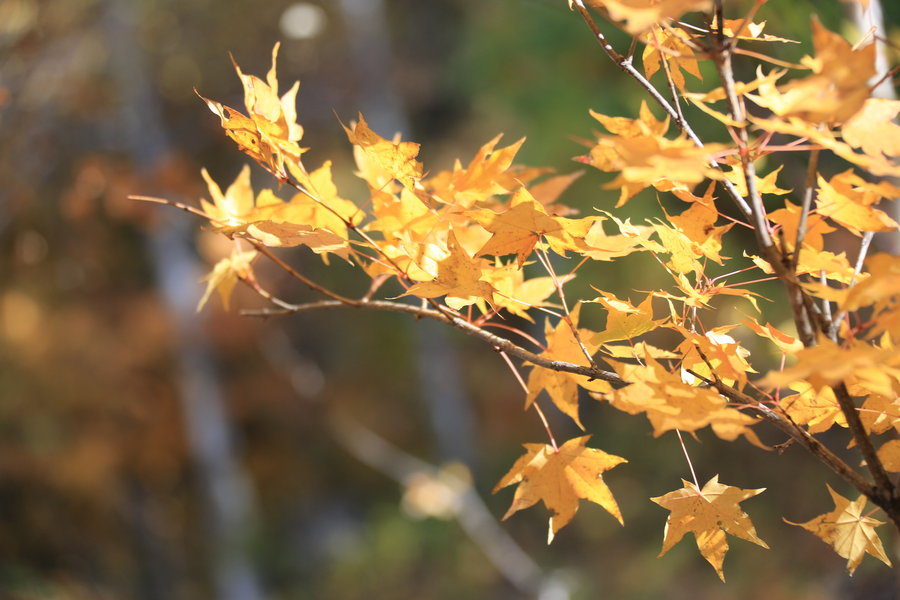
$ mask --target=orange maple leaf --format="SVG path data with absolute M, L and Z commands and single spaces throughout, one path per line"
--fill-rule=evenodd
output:
M 819 516 L 805 523 L 796 523 L 783 519 L 789 524 L 803 527 L 830 545 L 841 557 L 849 559 L 846 565 L 851 576 L 867 552 L 890 567 L 891 562 L 885 553 L 882 543 L 874 529 L 884 522 L 862 515 L 866 504 L 866 497 L 862 495 L 855 501 L 851 501 L 837 493 L 825 484 L 836 506 L 833 511 Z
M 561 225 L 546 213 L 545 209 L 522 187 L 515 194 L 510 202 L 511 207 L 504 212 L 498 213 L 485 209 L 468 213 L 471 217 L 493 235 L 476 254 L 476 256 L 490 255 L 501 256 L 516 253 L 518 266 L 521 268 L 530 253 L 543 235 L 561 230 Z
M 632 340 L 658 327 L 664 320 L 653 320 L 652 300 L 653 296 L 648 294 L 638 307 L 632 306 L 630 302 L 621 300 L 608 293 L 602 292 L 594 301 L 607 308 L 607 319 L 605 329 L 594 336 L 591 341 L 595 344 L 605 344 L 609 342 L 623 340 Z
M 258 255 L 256 251 L 241 252 L 234 249 L 229 257 L 221 259 L 206 276 L 200 280 L 208 282 L 206 289 L 196 308 L 198 313 L 204 307 L 213 291 L 218 291 L 225 309 L 229 309 L 230 299 L 233 289 L 239 279 L 246 277 L 252 273 L 252 260 Z
M 768 549 L 767 544 L 758 537 L 750 517 L 740 508 L 739 503 L 763 492 L 765 488 L 751 490 L 737 488 L 719 483 L 717 474 L 700 489 L 693 483 L 683 480 L 683 488 L 650 500 L 671 511 L 666 523 L 662 550 L 659 556 L 663 556 L 689 532 L 693 533 L 699 550 L 703 556 L 714 568 L 724 582 L 723 563 L 728 547 L 726 532 Z
M 584 429 L 578 415 L 578 386 L 597 392 L 608 392 L 611 388 L 607 382 L 599 379 L 591 381 L 585 376 L 535 366 L 530 373 L 527 384 L 526 408 L 530 407 L 541 391 L 546 390 L 554 404 L 565 414 L 572 418 L 580 428 Z M 577 327 L 581 305 L 579 303 L 570 314 L 571 326 L 562 318 L 554 328 L 550 325 L 549 320 L 545 321 L 545 334 L 547 341 L 547 347 L 540 357 L 586 366 L 590 364 L 585 352 L 592 355 L 596 352 L 598 345 L 589 341 L 595 333 L 585 329 L 578 329 L 584 347 L 576 338 L 572 330 Z
M 247 227 L 247 234 L 267 247 L 292 247 L 304 244 L 318 254 L 336 254 L 349 262 L 350 248 L 347 240 L 325 229 L 318 229 L 309 225 L 269 220 L 255 221 Z
M 876 156 L 882 154 L 890 156 L 900 156 L 900 126 L 894 122 L 900 110 L 900 101 L 881 98 L 868 98 L 861 109 L 844 123 L 841 129 L 843 139 L 852 146 L 860 148 L 865 154 Z
M 679 90 L 685 91 L 685 80 L 683 72 L 690 74 L 698 79 L 703 80 L 699 67 L 699 62 L 689 42 L 689 36 L 684 30 L 654 26 L 642 37 L 646 44 L 642 57 L 646 78 L 650 79 L 660 68 L 663 60 L 667 61 L 672 81 Z
M 530 176 L 515 172 L 513 160 L 524 142 L 524 138 L 506 147 L 494 149 L 503 135 L 499 134 L 482 146 L 465 168 L 457 161 L 452 171 L 442 171 L 428 178 L 423 185 L 440 202 L 466 209 L 495 195 L 509 193 L 528 181 Z
M 759 105 L 768 108 L 780 117 L 798 117 L 810 123 L 828 123 L 845 121 L 857 112 L 869 96 L 868 81 L 875 73 L 875 44 L 871 43 L 860 49 L 856 50 L 841 36 L 824 28 L 816 18 L 812 22 L 815 58 L 806 56 L 803 60 L 804 65 L 812 70 L 813 74 L 805 78 L 792 81 L 779 88 L 771 84 L 761 86 L 757 95 L 747 95 Z
M 677 19 L 687 12 L 709 10 L 712 5 L 712 0 L 587 0 L 587 3 L 595 7 L 606 9 L 611 19 L 624 22 L 623 29 L 632 35 L 637 34 L 656 24 L 668 19 Z
M 880 232 L 897 230 L 900 225 L 884 212 L 873 207 L 882 197 L 877 188 L 870 187 L 849 169 L 827 181 L 819 174 L 818 179 L 817 211 L 819 215 L 829 218 L 843 226 L 856 235 L 861 236 L 863 231 Z
M 449 255 L 438 263 L 437 276 L 431 281 L 418 283 L 410 287 L 403 295 L 414 295 L 424 298 L 432 298 L 444 295 L 462 300 L 462 304 L 456 302 L 454 308 L 475 302 L 479 298 L 483 298 L 493 304 L 494 287 L 486 281 L 482 280 L 483 274 L 481 261 L 471 258 L 468 254 L 460 245 L 453 230 L 449 230 L 447 241 L 447 247 Z
M 683 136 L 672 140 L 650 132 L 636 135 L 598 135 L 596 144 L 592 147 L 589 157 L 583 160 L 602 171 L 620 173 L 615 179 L 604 185 L 605 189 L 620 189 L 620 196 L 617 207 L 624 205 L 629 199 L 648 186 L 655 186 L 666 191 L 681 188 L 687 189 L 707 178 L 722 179 L 722 173 L 710 166 L 712 157 L 726 148 L 721 144 L 709 144 L 700 148 Z
M 423 164 L 415 160 L 421 145 L 411 142 L 390 141 L 380 136 L 370 129 L 362 114 L 359 112 L 357 121 L 352 128 L 342 125 L 352 145 L 360 148 L 366 157 L 391 178 L 395 179 L 411 190 L 415 188 L 415 184 L 421 179 L 423 171 Z M 377 188 L 381 187 L 382 183 L 369 181 L 370 185 Z
M 249 117 L 236 110 L 201 96 L 213 113 L 219 116 L 227 135 L 235 141 L 241 150 L 253 158 L 282 181 L 286 180 L 285 162 L 299 163 L 301 154 L 306 151 L 296 143 L 302 138 L 303 128 L 296 121 L 296 97 L 299 86 L 299 80 L 280 98 L 277 91 L 276 61 L 279 44 L 275 44 L 272 53 L 272 64 L 265 82 L 254 76 L 244 74 L 235 62 L 235 68 L 244 88 L 245 104 Z
M 602 473 L 628 460 L 593 448 L 586 448 L 590 435 L 569 440 L 557 450 L 547 444 L 524 444 L 526 454 L 520 457 L 506 475 L 498 482 L 493 492 L 510 485 L 518 484 L 513 501 L 503 519 L 540 501 L 553 513 L 549 521 L 548 544 L 552 541 L 557 532 L 571 521 L 579 508 L 579 499 L 585 499 L 600 505 L 621 523 L 623 523 L 621 513 L 615 499 L 603 479 Z

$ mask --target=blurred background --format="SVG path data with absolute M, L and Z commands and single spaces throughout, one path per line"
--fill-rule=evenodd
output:
M 649 424 L 587 400 L 582 417 L 593 444 L 631 461 L 606 476 L 622 507 L 626 529 L 597 507 L 583 503 L 575 521 L 546 546 L 547 513 L 541 505 L 499 524 L 513 491 L 489 492 L 521 452 L 520 443 L 543 442 L 546 436 L 507 368 L 489 348 L 451 332 L 397 315 L 344 311 L 261 320 L 239 316 L 237 309 L 263 306 L 251 290 L 237 289 L 228 313 L 215 298 L 200 315 L 194 311 L 205 284 L 197 282 L 226 250 L 198 219 L 171 208 L 127 200 L 129 194 L 155 195 L 193 204 L 207 193 L 199 172 L 204 165 L 223 187 L 233 180 L 245 161 L 193 90 L 231 106 L 244 106 L 229 52 L 247 73 L 265 74 L 273 43 L 282 41 L 278 72 L 283 89 L 300 78 L 298 113 L 310 166 L 332 158 L 337 186 L 346 198 L 364 198 L 338 117 L 347 122 L 362 110 L 375 131 L 423 143 L 421 158 L 429 171 L 449 168 L 501 131 L 507 144 L 528 135 L 518 161 L 570 173 L 594 125 L 587 108 L 614 115 L 636 115 L 642 92 L 613 67 L 563 0 L 318 0 L 0 0 L 0 510 L 0 598 L 26 599 L 519 598 L 888 598 L 897 589 L 893 573 L 868 558 L 850 581 L 838 556 L 813 536 L 780 520 L 805 521 L 831 508 L 821 482 L 825 471 L 796 448 L 779 455 L 703 435 L 687 442 L 700 478 L 769 491 L 745 504 L 771 551 L 734 541 L 722 585 L 688 540 L 657 560 L 666 512 L 647 499 L 677 488 L 689 472 L 676 437 L 651 438 Z M 855 38 L 845 4 L 772 1 L 759 12 L 773 34 L 804 42 L 770 49 L 790 61 L 809 51 L 808 17 L 815 8 L 827 26 Z M 592 282 L 623 297 L 661 285 L 661 271 L 605 264 L 583 272 L 578 292 L 589 295 Z M 345 266 L 323 269 L 319 259 L 300 250 L 282 255 L 314 278 L 347 294 L 363 294 L 367 283 Z M 618 192 L 600 189 L 607 175 L 589 171 L 562 198 L 583 212 L 613 207 Z M 269 288 L 291 302 L 313 297 L 264 265 L 258 273 Z M 638 218 L 660 214 L 656 199 L 648 193 L 627 205 L 625 214 Z M 800 187 L 805 167 L 799 155 L 778 180 L 782 187 Z M 890 38 L 900 40 L 900 6 L 888 2 L 886 18 Z M 578 434 L 567 418 L 550 414 L 558 438 Z M 253 188 L 276 187 L 276 181 L 253 165 Z M 606 26 L 620 51 L 629 40 Z M 767 443 L 785 441 L 760 427 Z M 708 140 L 723 133 L 699 127 Z M 727 254 L 740 257 L 742 239 Z

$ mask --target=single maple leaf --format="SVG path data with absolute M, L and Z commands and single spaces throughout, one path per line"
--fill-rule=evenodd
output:
M 579 499 L 585 499 L 600 505 L 622 524 L 623 520 L 615 499 L 603 479 L 602 473 L 628 460 L 585 445 L 591 436 L 587 435 L 569 440 L 556 450 L 548 444 L 524 444 L 527 453 L 518 459 L 510 470 L 495 487 L 493 492 L 510 485 L 518 484 L 512 504 L 504 516 L 504 520 L 520 510 L 528 508 L 541 501 L 552 514 L 549 521 L 548 544 L 552 541 L 557 532 L 571 521 L 579 508 Z
M 868 276 L 857 283 L 850 289 L 845 298 L 840 304 L 842 310 L 853 311 L 865 306 L 874 305 L 879 309 L 889 305 L 900 296 L 900 257 L 885 253 L 879 253 L 869 257 L 865 264 Z
M 659 556 L 663 556 L 689 532 L 693 532 L 699 551 L 714 568 L 720 579 L 724 582 L 723 561 L 728 548 L 726 532 L 768 549 L 767 544 L 758 537 L 751 519 L 740 507 L 739 503 L 763 492 L 765 488 L 750 490 L 737 488 L 719 483 L 717 474 L 700 489 L 693 483 L 683 480 L 683 488 L 650 500 L 671 511 L 666 523 L 662 550 Z
M 211 111 L 219 117 L 227 135 L 235 141 L 241 150 L 253 158 L 282 181 L 288 178 L 284 162 L 299 163 L 300 157 L 305 150 L 296 143 L 302 138 L 303 128 L 296 121 L 296 97 L 299 86 L 299 80 L 280 98 L 277 91 L 276 61 L 279 43 L 272 50 L 272 64 L 265 81 L 251 75 L 244 74 L 235 62 L 234 67 L 244 87 L 245 106 L 248 112 L 247 116 L 234 109 L 199 95 L 204 100 Z
M 613 21 L 624 21 L 623 28 L 631 35 L 637 34 L 656 24 L 668 19 L 677 19 L 687 12 L 700 11 L 708 11 L 712 6 L 712 0 L 586 0 L 589 5 L 606 10 Z
M 866 497 L 861 495 L 857 500 L 851 502 L 826 485 L 836 507 L 833 511 L 819 516 L 805 523 L 796 523 L 783 519 L 788 523 L 806 529 L 830 545 L 842 557 L 848 559 L 847 568 L 851 576 L 862 560 L 863 556 L 867 553 L 880 560 L 887 565 L 891 566 L 880 539 L 874 529 L 885 522 L 863 515 L 866 503 Z
M 760 325 L 757 321 L 748 318 L 740 323 L 748 327 L 756 334 L 773 342 L 783 354 L 793 354 L 799 351 L 803 348 L 803 344 L 795 337 L 785 333 L 779 330 L 770 324 Z
M 715 183 L 711 183 L 702 197 L 685 190 L 673 190 L 673 194 L 680 199 L 691 204 L 688 209 L 675 216 L 666 214 L 668 221 L 677 226 L 682 233 L 695 244 L 694 251 L 720 264 L 723 258 L 720 254 L 723 242 L 721 237 L 732 228 L 733 224 L 715 227 L 719 214 L 715 205 L 715 199 L 713 195 Z
M 900 440 L 895 439 L 885 442 L 879 449 L 877 454 L 885 469 L 891 472 L 900 472 Z
M 681 29 L 654 26 L 641 37 L 646 44 L 642 58 L 646 78 L 650 79 L 660 69 L 663 59 L 668 63 L 672 81 L 679 90 L 686 91 L 684 73 L 688 73 L 700 80 L 703 79 L 699 67 L 699 63 L 691 44 L 689 35 Z
M 843 139 L 852 146 L 860 148 L 865 154 L 877 156 L 883 154 L 890 156 L 900 156 L 900 126 L 894 122 L 900 110 L 900 101 L 881 98 L 869 98 L 858 112 L 842 125 L 841 131 Z
M 265 220 L 252 223 L 247 228 L 247 234 L 265 246 L 274 247 L 294 247 L 300 245 L 306 245 L 317 254 L 325 254 L 330 253 L 341 257 L 349 262 L 350 248 L 346 239 L 324 229 L 317 229 L 309 225 Z
M 779 403 L 780 408 L 789 416 L 794 423 L 807 426 L 809 433 L 814 434 L 826 431 L 834 425 L 846 428 L 848 423 L 831 387 L 825 387 L 817 390 L 807 381 L 798 381 L 790 384 L 787 388 L 797 393 L 782 396 Z
M 638 120 L 625 117 L 612 117 L 590 110 L 591 116 L 603 125 L 611 134 L 623 137 L 634 137 L 648 135 L 663 136 L 669 129 L 670 121 L 669 116 L 660 121 L 655 118 L 646 101 L 642 99 Z
M 684 136 L 674 139 L 649 134 L 629 137 L 600 135 L 585 162 L 603 171 L 620 173 L 615 179 L 604 185 L 604 189 L 620 189 L 620 197 L 616 207 L 621 206 L 640 191 L 652 185 L 667 191 L 676 188 L 689 189 L 706 178 L 721 179 L 722 173 L 710 166 L 713 157 L 727 148 L 721 144 L 708 144 L 700 149 Z
M 832 177 L 828 182 L 819 174 L 818 179 L 817 202 L 817 213 L 843 226 L 852 233 L 860 237 L 863 232 L 881 232 L 898 230 L 900 225 L 884 212 L 873 207 L 882 197 L 876 190 L 862 186 L 854 186 L 859 177 L 849 170 Z
M 793 252 L 801 215 L 801 207 L 786 200 L 785 207 L 768 213 L 769 220 L 783 228 L 786 245 L 789 251 Z M 806 222 L 806 232 L 803 238 L 803 246 L 821 252 L 824 248 L 824 235 L 837 230 L 828 224 L 822 216 L 817 214 L 808 214 Z
M 521 177 L 522 173 L 514 173 L 513 160 L 524 142 L 524 138 L 506 147 L 495 149 L 501 138 L 501 133 L 482 146 L 466 167 L 457 160 L 452 171 L 442 171 L 428 178 L 422 185 L 439 201 L 445 204 L 457 206 L 463 210 L 488 200 L 494 195 L 510 193 L 528 181 L 529 176 Z
M 871 386 L 875 392 L 891 395 L 892 379 L 895 384 L 900 384 L 900 355 L 894 349 L 875 347 L 858 340 L 852 340 L 843 347 L 839 346 L 829 339 L 822 337 L 816 346 L 805 348 L 797 353 L 797 362 L 792 366 L 779 371 L 771 371 L 758 384 L 768 387 L 778 387 L 787 385 L 796 381 L 805 380 L 818 390 L 826 386 L 834 386 L 852 377 L 861 384 Z
M 798 41 L 765 34 L 763 32 L 768 21 L 763 21 L 756 23 L 746 19 L 723 19 L 723 23 L 722 32 L 725 37 L 736 38 L 741 40 L 792 43 L 799 43 Z M 714 29 L 717 22 L 714 17 L 713 24 Z
M 780 133 L 801 138 L 805 138 L 811 143 L 821 146 L 847 161 L 864 169 L 873 175 L 883 177 L 900 177 L 900 164 L 892 158 L 880 154 L 876 155 L 855 152 L 850 144 L 837 140 L 834 133 L 828 128 L 822 128 L 817 124 L 804 119 L 795 117 L 762 119 L 751 115 L 747 117 L 757 128 L 774 133 Z
M 234 250 L 231 255 L 218 261 L 209 274 L 203 277 L 200 281 L 207 281 L 206 289 L 196 308 L 198 313 L 203 308 L 213 291 L 217 290 L 221 298 L 225 310 L 229 310 L 230 297 L 234 287 L 239 279 L 246 277 L 252 273 L 252 260 L 258 255 L 256 251 L 241 252 Z
M 445 296 L 461 299 L 466 303 L 473 303 L 479 298 L 483 298 L 493 304 L 493 294 L 495 290 L 491 284 L 482 279 L 483 275 L 481 261 L 471 258 L 468 254 L 460 245 L 453 231 L 450 230 L 447 237 L 447 248 L 449 255 L 438 263 L 437 270 L 437 276 L 431 281 L 418 283 L 410 287 L 403 295 L 415 295 L 422 298 L 432 298 L 440 296 Z
M 612 219 L 622 233 L 610 235 L 604 230 L 604 223 L 608 220 L 602 217 L 594 220 L 590 228 L 583 238 L 583 243 L 576 251 L 582 255 L 598 261 L 610 261 L 616 258 L 627 256 L 633 253 L 646 250 L 641 241 L 646 241 L 653 232 L 652 228 L 644 226 L 634 226 L 627 222 L 622 221 L 614 217 Z
M 358 121 L 351 128 L 342 125 L 351 144 L 361 149 L 365 156 L 392 178 L 397 180 L 410 190 L 415 189 L 417 182 L 421 179 L 423 172 L 423 164 L 415 160 L 419 152 L 420 145 L 412 142 L 390 141 L 380 136 L 370 129 L 362 114 L 358 113 Z M 380 182 L 368 181 L 372 186 L 378 188 Z
M 486 209 L 470 212 L 471 217 L 493 235 L 476 254 L 476 257 L 488 254 L 498 256 L 517 254 L 517 265 L 521 268 L 530 253 L 543 235 L 561 230 L 561 225 L 547 214 L 543 206 L 536 202 L 526 189 L 522 188 L 515 193 L 510 203 L 511 208 L 499 214 Z
M 554 404 L 565 414 L 572 418 L 580 428 L 584 429 L 579 418 L 578 391 L 579 386 L 595 392 L 608 392 L 611 388 L 609 383 L 603 380 L 590 380 L 585 376 L 534 366 L 528 377 L 527 386 L 528 390 L 525 407 L 530 407 L 541 391 L 546 390 Z M 545 321 L 546 350 L 541 353 L 542 358 L 567 362 L 583 366 L 590 366 L 586 353 L 592 355 L 597 351 L 598 345 L 589 341 L 595 334 L 591 330 L 579 329 L 579 336 L 584 346 L 576 338 L 572 329 L 577 328 L 581 305 L 579 303 L 571 312 L 570 319 L 571 325 L 562 318 L 553 328 L 550 324 L 549 320 Z
M 638 307 L 632 306 L 630 302 L 621 300 L 611 294 L 602 292 L 594 301 L 607 308 L 607 319 L 605 329 L 594 336 L 591 341 L 595 344 L 604 344 L 612 341 L 627 340 L 632 340 L 659 327 L 663 320 L 653 320 L 652 300 L 653 296 L 648 294 Z

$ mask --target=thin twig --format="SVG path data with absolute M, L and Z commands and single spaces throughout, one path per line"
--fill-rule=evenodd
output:
M 866 232 L 863 236 L 861 241 L 860 248 L 854 268 L 854 277 L 850 282 L 850 286 L 854 285 L 858 276 L 861 272 L 869 249 L 874 236 L 874 232 Z M 841 311 L 834 319 L 831 326 L 831 336 L 837 336 L 841 325 L 847 315 L 847 311 Z
M 841 459 L 804 429 L 798 426 L 756 399 L 720 381 L 712 380 L 688 369 L 689 373 L 713 387 L 721 394 L 730 400 L 745 405 L 775 426 L 808 451 L 827 467 L 860 492 L 874 501 L 877 497 L 875 486 L 868 482 Z
M 699 482 L 690 457 L 685 445 L 680 429 L 675 429 L 676 433 L 685 457 L 687 462 L 695 485 L 698 490 L 700 489 Z
M 791 271 L 796 272 L 803 242 L 807 232 L 807 225 L 809 213 L 810 212 L 815 191 L 816 176 L 820 151 L 821 150 L 815 149 L 811 151 L 810 155 L 800 216 L 795 239 L 791 263 Z M 782 252 L 787 253 L 788 248 L 782 248 Z
M 616 51 L 606 38 L 584 5 L 582 0 L 573 0 L 573 5 L 592 32 L 604 51 L 619 68 L 637 82 L 664 111 L 670 116 L 682 132 L 700 149 L 706 146 L 684 118 L 680 117 L 678 112 L 644 76 L 635 68 L 630 57 L 623 56 Z M 749 219 L 751 212 L 750 206 L 746 202 L 735 185 L 727 179 L 723 179 L 721 183 L 745 217 Z M 709 164 L 715 168 L 722 168 L 713 159 Z
M 481 328 L 455 314 L 399 302 L 380 300 L 372 300 L 368 301 L 345 299 L 345 301 L 332 300 L 293 305 L 288 308 L 245 310 L 240 313 L 245 316 L 268 317 L 318 310 L 347 307 L 368 309 L 409 314 L 418 318 L 429 318 L 444 322 L 474 337 L 480 339 L 499 350 L 535 365 L 559 372 L 566 372 L 606 381 L 618 387 L 624 387 L 628 383 L 614 372 L 558 360 L 551 360 L 529 351 L 507 339 L 496 335 Z
M 531 404 L 534 408 L 542 422 L 551 442 L 554 452 L 558 452 L 559 450 L 548 421 L 545 415 L 535 399 Z M 505 352 L 498 349 L 498 352 L 513 373 L 518 382 L 527 396 L 529 393 L 528 387 L 518 370 Z

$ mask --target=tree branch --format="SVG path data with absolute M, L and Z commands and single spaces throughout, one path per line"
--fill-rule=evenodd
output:
M 626 381 L 613 372 L 597 368 L 584 366 L 564 361 L 551 360 L 531 352 L 509 340 L 487 331 L 452 313 L 398 302 L 381 300 L 360 300 L 344 299 L 343 301 L 335 300 L 327 300 L 272 309 L 245 310 L 240 313 L 247 316 L 268 317 L 318 310 L 344 307 L 359 308 L 410 314 L 418 318 L 428 318 L 444 322 L 467 334 L 482 340 L 491 345 L 494 349 L 541 367 L 561 372 L 566 372 L 606 381 L 620 387 L 627 385 Z

